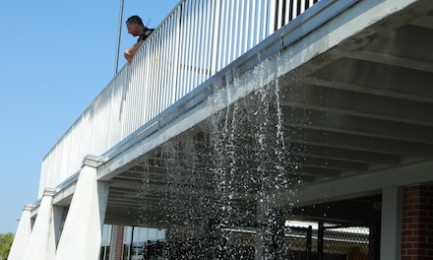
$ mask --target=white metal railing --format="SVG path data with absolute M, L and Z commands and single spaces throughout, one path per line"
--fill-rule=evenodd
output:
M 79 170 L 83 159 L 88 154 L 101 155 L 114 146 L 140 127 L 198 86 L 210 77 L 249 50 L 318 1 L 313 0 L 182 0 L 146 41 L 135 56 L 132 65 L 126 65 L 97 97 L 45 157 L 42 162 L 39 197 L 46 187 L 56 187 Z

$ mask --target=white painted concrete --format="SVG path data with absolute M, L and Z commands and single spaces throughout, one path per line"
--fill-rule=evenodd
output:
M 99 255 L 101 244 L 101 236 L 108 196 L 108 183 L 98 182 L 96 177 L 97 167 L 99 164 L 99 159 L 91 156 L 87 156 L 84 161 L 72 200 L 62 233 L 60 239 L 56 255 L 56 259 L 61 260 L 75 260 L 79 259 L 94 260 L 99 259 Z
M 24 258 L 22 259 L 39 259 L 50 260 L 54 259 L 55 255 L 56 247 L 55 239 L 54 226 L 53 207 L 52 200 L 55 190 L 53 189 L 46 189 L 43 194 L 37 217 L 32 231 L 28 245 L 25 251 Z
M 32 225 L 31 224 L 31 211 L 34 207 L 34 205 L 29 204 L 24 207 L 20 220 L 16 233 L 9 255 L 8 260 L 22 260 L 24 256 L 25 250 L 27 247 L 31 234 Z

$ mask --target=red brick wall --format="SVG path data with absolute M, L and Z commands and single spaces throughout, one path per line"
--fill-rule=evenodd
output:
M 403 204 L 402 237 L 401 252 L 402 260 L 416 260 L 433 259 L 433 186 L 421 185 L 406 187 L 404 191 Z

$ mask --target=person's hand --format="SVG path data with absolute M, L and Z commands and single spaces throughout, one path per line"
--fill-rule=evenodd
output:
M 128 63 L 129 64 L 131 64 L 133 56 L 132 54 L 128 52 L 128 51 L 127 49 L 124 53 L 124 56 Z
M 126 60 L 127 60 L 129 64 L 132 62 L 133 57 L 143 43 L 143 41 L 139 41 L 131 47 L 124 51 L 124 56 Z

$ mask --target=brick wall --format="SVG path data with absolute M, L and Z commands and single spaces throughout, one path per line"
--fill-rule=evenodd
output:
M 404 191 L 403 204 L 402 237 L 401 252 L 402 260 L 416 260 L 433 259 L 433 186 L 421 185 L 406 187 Z

